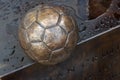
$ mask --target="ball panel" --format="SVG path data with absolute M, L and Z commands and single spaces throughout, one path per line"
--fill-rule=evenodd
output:
M 31 49 L 30 49 L 32 53 L 33 56 L 35 57 L 36 61 L 43 60 L 48 60 L 50 56 L 51 51 L 47 48 L 43 42 L 39 42 L 35 43 L 31 43 Z
M 65 11 L 64 7 L 54 6 L 56 7 L 53 7 L 54 10 L 61 15 L 63 15 Z
M 71 18 L 71 17 L 63 15 L 62 17 L 61 15 L 61 20 L 59 24 L 67 33 L 71 32 L 74 28 L 75 27 Z
M 59 18 L 59 14 L 50 8 L 48 9 L 44 9 L 38 12 L 38 18 L 37 22 L 38 22 L 43 26 L 46 28 L 48 28 L 57 24 Z
M 47 60 L 39 60 L 38 63 L 46 65 L 50 65 L 50 62 Z
M 44 29 L 42 27 L 41 28 L 39 24 L 35 23 L 33 23 L 27 30 L 27 32 L 29 39 L 31 42 L 42 41 L 44 32 Z
M 30 48 L 28 36 L 26 32 L 26 30 L 22 29 L 22 27 L 19 28 L 19 33 L 18 34 L 20 43 L 23 48 L 26 49 L 26 50 Z
M 44 40 L 43 40 L 50 49 L 53 50 L 61 48 L 64 46 L 66 41 L 67 35 L 64 31 L 65 30 L 63 30 L 58 26 L 52 28 L 46 29 L 44 37 Z
M 42 9 L 50 9 L 54 6 L 51 6 L 51 4 L 44 4 L 43 6 L 42 4 Z
M 56 50 L 52 52 L 51 57 L 49 61 L 51 64 L 56 64 L 61 62 L 67 59 L 70 55 L 70 54 L 65 51 L 64 48 L 62 48 L 57 50 Z
M 25 49 L 26 54 L 33 60 L 36 60 L 32 53 L 30 49 L 26 50 Z
M 26 29 L 32 25 L 32 23 L 36 21 L 37 11 L 38 10 L 33 10 L 29 12 L 25 15 L 25 17 L 23 23 L 24 25 L 25 30 Z
M 78 33 L 74 30 L 68 34 L 68 36 L 65 47 L 68 52 L 71 53 L 77 44 L 78 38 Z

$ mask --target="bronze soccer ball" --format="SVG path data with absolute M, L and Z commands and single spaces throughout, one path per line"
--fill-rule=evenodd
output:
M 32 9 L 23 17 L 22 22 L 19 28 L 19 37 L 20 43 L 22 47 L 25 51 L 28 56 L 29 56 L 34 60 L 42 64 L 53 65 L 61 62 L 68 58 L 74 49 L 76 45 L 78 40 L 78 36 L 77 25 L 75 22 L 75 21 L 72 16 L 69 15 L 69 13 L 67 13 L 64 7 L 56 6 L 41 5 Z

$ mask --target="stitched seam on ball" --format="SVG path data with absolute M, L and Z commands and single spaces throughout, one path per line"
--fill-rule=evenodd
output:
M 56 26 L 60 26 L 59 25 L 62 19 L 62 16 L 60 14 L 57 22 L 56 25 Z
M 52 51 L 47 45 L 44 41 L 42 41 L 46 47 L 47 49 L 48 47 L 48 51 L 49 49 L 52 53 Z

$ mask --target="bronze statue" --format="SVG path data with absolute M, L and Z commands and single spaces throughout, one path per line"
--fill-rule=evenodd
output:
M 64 7 L 57 6 L 41 5 L 40 5 L 34 8 L 29 11 L 28 12 L 23 19 L 21 24 L 19 28 L 19 39 L 22 47 L 29 56 L 34 60 L 42 64 L 51 65 L 53 65 L 61 62 L 65 60 L 69 57 L 71 53 L 74 49 L 77 43 L 78 39 L 77 23 L 76 25 L 75 20 L 71 15 L 69 15 Z

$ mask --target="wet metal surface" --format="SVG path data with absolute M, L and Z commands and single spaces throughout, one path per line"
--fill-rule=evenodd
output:
M 50 4 L 57 4 L 62 6 L 66 6 L 69 10 L 71 10 L 70 12 L 75 14 L 76 19 L 79 26 L 79 32 L 80 38 L 79 42 L 83 41 L 102 32 L 107 30 L 120 24 L 120 10 L 119 12 L 120 5 L 119 7 L 120 3 L 119 0 L 113 0 L 111 4 L 112 4 L 107 10 L 107 12 L 106 12 L 94 19 L 90 20 L 88 20 L 89 11 L 88 6 L 89 8 L 89 0 L 51 0 L 0 0 L 0 52 L 1 59 L 0 57 L 0 76 L 6 75 L 16 71 L 30 65 L 34 62 L 25 55 L 19 44 L 18 39 L 18 35 L 17 33 L 19 24 L 22 16 L 30 9 L 35 6 L 39 4 L 49 3 Z M 83 5 L 80 4 L 84 3 L 83 4 Z M 86 7 L 83 7 L 84 6 Z M 82 11 L 84 12 L 81 12 Z

